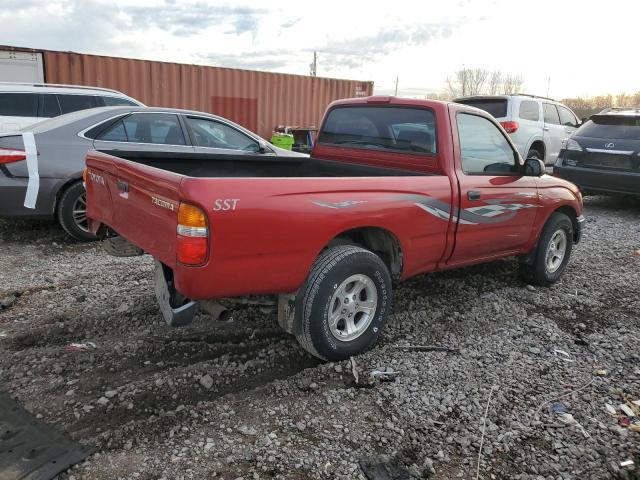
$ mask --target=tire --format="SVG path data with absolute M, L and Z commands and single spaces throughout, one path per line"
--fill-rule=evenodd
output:
M 520 271 L 523 278 L 528 283 L 541 286 L 549 286 L 559 280 L 567 265 L 572 252 L 574 227 L 571 219 L 564 213 L 554 212 L 545 225 L 535 248 L 532 263 L 520 265 Z M 552 239 L 556 249 L 551 246 Z M 559 253 L 563 253 L 560 259 Z M 562 249 L 558 248 L 561 243 Z
M 76 240 L 85 242 L 97 240 L 96 236 L 89 232 L 86 222 L 86 193 L 82 182 L 79 181 L 72 184 L 65 189 L 58 203 L 57 210 L 57 217 L 60 224 L 69 235 Z M 84 215 L 78 212 L 84 209 Z
M 311 354 L 321 359 L 331 361 L 339 361 L 364 352 L 375 344 L 381 332 L 387 315 L 391 307 L 392 295 L 391 277 L 386 266 L 378 256 L 371 252 L 358 246 L 341 245 L 327 249 L 317 258 L 305 283 L 296 297 L 294 333 L 301 346 Z

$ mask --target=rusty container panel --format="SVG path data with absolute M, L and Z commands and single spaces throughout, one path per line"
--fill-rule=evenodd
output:
M 276 125 L 318 126 L 328 104 L 337 99 L 372 95 L 374 82 L 345 80 L 204 66 L 80 54 L 69 52 L 44 51 L 45 82 L 103 87 L 118 90 L 151 106 L 178 108 L 208 112 L 228 118 L 268 139 Z

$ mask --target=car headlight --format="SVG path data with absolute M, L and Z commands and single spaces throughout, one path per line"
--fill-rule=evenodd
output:
M 563 148 L 570 151 L 583 151 L 582 147 L 580 146 L 578 142 L 573 139 L 570 138 L 563 141 Z

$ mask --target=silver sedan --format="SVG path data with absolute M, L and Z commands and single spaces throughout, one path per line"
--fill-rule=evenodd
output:
M 174 109 L 135 107 L 105 107 L 75 112 L 38 123 L 18 132 L 0 134 L 0 218 L 56 218 L 69 235 L 78 240 L 94 240 L 87 227 L 85 193 L 81 178 L 87 152 L 91 149 L 106 151 L 140 151 L 195 154 L 297 156 L 302 154 L 278 148 L 253 133 L 226 119 L 206 113 Z

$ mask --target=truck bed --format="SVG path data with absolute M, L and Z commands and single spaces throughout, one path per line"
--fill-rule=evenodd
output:
M 433 268 L 443 255 L 452 223 L 449 218 L 441 218 L 425 211 L 420 202 L 433 201 L 451 204 L 452 192 L 449 176 L 442 174 L 424 174 L 402 170 L 303 157 L 288 158 L 253 155 L 231 156 L 223 155 L 204 156 L 130 152 L 104 152 L 90 151 L 87 157 L 87 185 L 88 214 L 93 232 L 105 225 L 173 270 L 176 288 L 187 297 L 196 300 L 251 294 L 288 293 L 296 290 L 304 280 L 314 260 L 332 239 L 345 232 L 362 228 L 384 230 L 394 236 L 402 245 L 403 259 L 402 277 Z M 196 267 L 181 265 L 176 258 L 177 213 L 181 202 L 197 206 L 205 212 L 210 232 L 209 255 L 205 264 Z
M 246 154 L 248 155 L 227 155 L 188 153 L 183 154 L 154 152 L 118 151 L 100 150 L 104 153 L 126 159 L 136 163 L 191 177 L 227 178 L 276 177 L 299 177 L 303 178 L 316 177 L 365 177 L 388 176 L 406 176 L 427 175 L 406 170 L 377 167 L 368 165 L 342 162 L 305 157 L 289 157 Z

